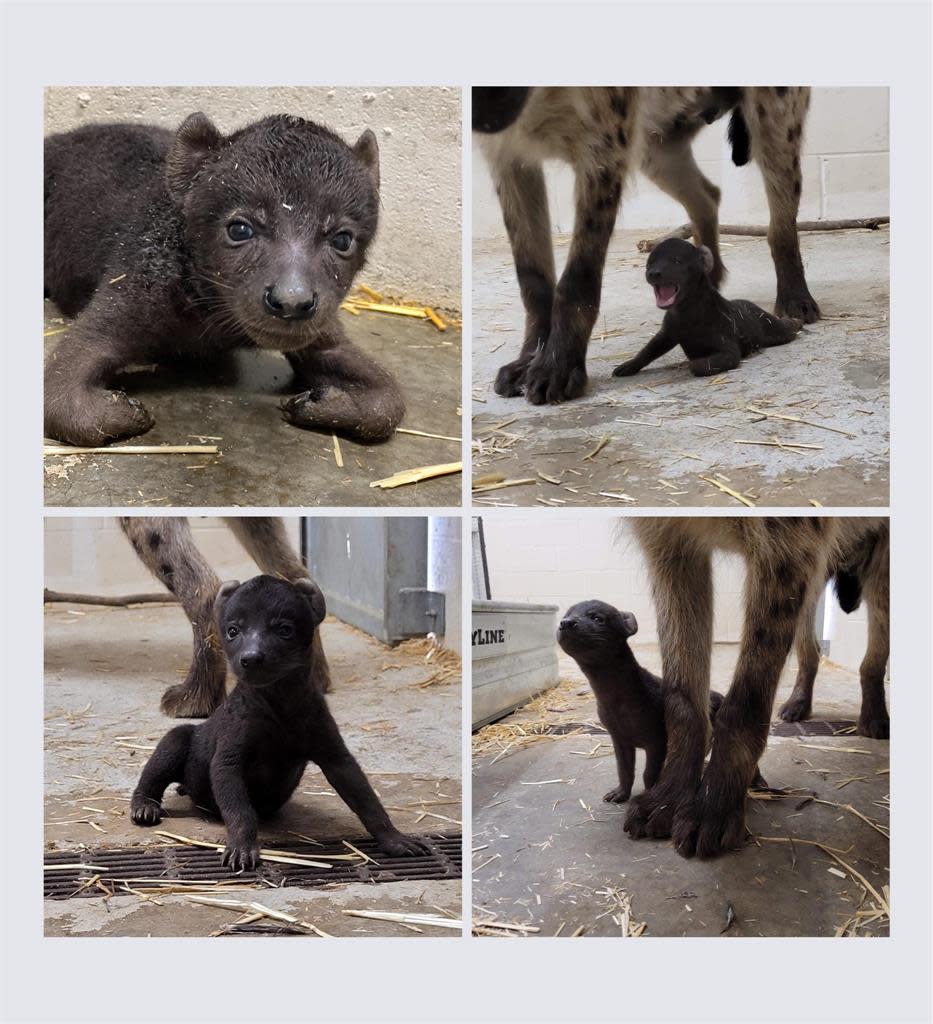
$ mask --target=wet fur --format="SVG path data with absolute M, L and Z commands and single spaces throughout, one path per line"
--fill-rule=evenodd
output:
M 277 114 L 223 137 L 203 113 L 191 114 L 175 132 L 137 124 L 89 125 L 45 139 L 45 292 L 67 316 L 76 317 L 45 364 L 45 434 L 73 445 L 100 445 L 147 432 L 154 422 L 142 403 L 119 390 L 117 375 L 129 366 L 181 359 L 207 360 L 234 348 L 257 347 L 283 352 L 292 366 L 297 393 L 282 405 L 283 416 L 295 426 L 341 433 L 360 442 L 385 441 L 404 416 L 404 403 L 394 378 L 346 339 L 336 311 L 364 261 L 378 224 L 379 166 L 376 138 L 366 130 L 352 148 L 327 129 L 300 118 Z M 286 317 L 271 312 L 263 297 L 278 290 L 315 296 L 313 315 Z M 233 244 L 226 229 L 237 218 L 256 226 L 253 238 Z M 330 241 L 344 227 L 353 235 L 351 250 L 341 256 Z
M 677 517 L 637 518 L 632 526 L 646 558 L 652 584 L 662 654 L 665 719 L 668 736 L 668 753 L 658 783 L 631 803 L 624 826 L 633 838 L 671 836 L 678 851 L 685 856 L 711 857 L 742 845 L 745 838 L 745 793 L 766 745 L 777 683 L 806 608 L 811 610 L 832 566 L 840 564 L 868 529 L 882 529 L 887 521 L 880 519 L 833 517 Z M 712 753 L 704 772 L 702 760 L 710 742 L 709 700 L 713 610 L 712 555 L 719 550 L 737 553 L 746 561 L 745 617 L 739 657 L 731 687 L 723 700 L 712 731 Z
M 630 376 L 679 345 L 687 356 L 691 373 L 696 376 L 710 376 L 737 368 L 743 359 L 761 348 L 787 344 L 796 336 L 803 324 L 800 320 L 774 317 L 753 303 L 743 300 L 727 300 L 714 286 L 710 277 L 714 263 L 710 250 L 680 239 L 667 239 L 648 256 L 645 279 L 656 289 L 664 287 L 677 289 L 673 305 L 667 308 L 660 330 L 637 355 L 614 369 L 613 376 Z
M 216 627 L 237 685 L 227 700 L 203 724 L 177 726 L 162 739 L 145 767 L 131 799 L 131 816 L 136 825 L 157 825 L 163 814 L 161 803 L 166 787 L 178 782 L 195 805 L 223 818 L 228 833 L 222 862 L 237 870 L 255 870 L 259 863 L 258 821 L 277 812 L 294 792 L 310 759 L 316 763 L 337 792 L 389 856 L 422 853 L 428 848 L 424 841 L 403 835 L 396 829 L 354 757 L 347 749 L 322 694 L 310 684 L 315 654 L 314 637 L 326 611 L 321 591 L 308 580 L 293 584 L 264 575 L 243 583 L 224 583 L 215 600 Z
M 153 574 L 179 601 L 192 626 L 194 645 L 192 662 L 184 682 L 166 689 L 161 702 L 162 711 L 173 718 L 207 717 L 222 703 L 225 693 L 226 664 L 214 624 L 213 606 L 221 581 L 194 543 L 188 520 L 183 517 L 153 517 L 134 516 L 119 518 L 120 526 L 139 558 Z M 308 578 L 308 571 L 288 540 L 282 520 L 266 517 L 243 516 L 225 518 L 226 525 L 263 572 L 293 582 Z M 324 694 L 330 687 L 329 670 L 319 632 L 314 630 L 311 686 Z
M 473 113 L 500 202 L 526 316 L 524 341 L 518 358 L 500 369 L 495 382 L 496 393 L 507 397 L 523 394 L 531 404 L 557 403 L 580 397 L 586 389 L 586 347 L 599 310 L 603 267 L 625 185 L 637 169 L 683 205 L 693 225 L 695 238 L 713 253 L 712 283 L 718 287 L 725 273 L 718 246 L 719 189 L 702 174 L 691 152 L 692 141 L 703 126 L 727 113 L 740 115 L 733 123 L 733 155 L 740 164 L 751 155 L 762 172 L 770 210 L 769 240 L 777 277 L 775 313 L 813 323 L 820 312 L 806 285 L 796 225 L 801 189 L 800 148 L 810 90 L 796 87 L 724 88 L 538 87 L 523 90 L 474 88 Z M 576 178 L 574 227 L 567 263 L 559 279 L 556 275 L 543 168 L 544 160 L 558 159 L 572 166 Z

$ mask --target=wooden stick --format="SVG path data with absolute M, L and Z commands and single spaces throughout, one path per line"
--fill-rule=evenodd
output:
M 135 445 L 92 447 L 81 447 L 50 445 L 43 445 L 43 457 L 52 456 L 89 454 L 192 454 L 213 455 L 218 453 L 218 447 L 214 445 Z
M 445 440 L 460 443 L 462 442 L 462 438 L 426 432 L 413 429 L 401 428 L 396 428 L 396 433 L 406 434 L 410 435 Z
M 801 232 L 811 232 L 862 229 L 877 230 L 880 226 L 889 224 L 891 218 L 884 216 L 872 218 L 830 220 L 820 221 L 805 221 L 797 223 L 797 230 Z M 637 244 L 638 252 L 649 253 L 662 242 L 672 238 L 685 239 L 692 237 L 694 227 L 690 224 L 686 224 L 657 238 L 640 240 Z M 720 235 L 764 237 L 768 234 L 768 228 L 763 226 L 731 225 L 722 225 L 719 229 Z
M 410 470 L 400 471 L 387 478 L 370 482 L 369 487 L 374 488 L 391 489 L 396 487 L 414 483 L 433 478 L 462 472 L 462 461 L 415 468 Z
M 47 588 L 44 591 L 44 603 L 59 603 L 82 604 L 118 607 L 154 603 L 177 603 L 177 598 L 167 592 L 163 594 L 155 593 L 136 594 L 120 596 L 89 595 L 54 591 Z

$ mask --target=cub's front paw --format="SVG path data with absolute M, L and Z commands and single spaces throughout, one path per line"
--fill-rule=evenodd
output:
M 121 392 L 100 391 L 83 394 L 71 401 L 65 406 L 53 406 L 46 409 L 44 429 L 46 436 L 80 447 L 96 447 L 106 445 L 114 441 L 140 435 L 151 429 L 155 421 L 140 401 Z
M 134 794 L 131 803 L 131 818 L 135 824 L 146 827 L 158 824 L 163 816 L 164 812 L 160 802 L 151 798 Z
M 624 787 L 620 785 L 609 791 L 602 798 L 604 802 L 617 803 L 625 803 L 629 799 L 631 792 L 631 787 Z
M 558 404 L 581 397 L 585 393 L 587 382 L 587 375 L 584 363 L 553 358 L 543 351 L 531 361 L 525 376 L 525 397 L 532 404 Z
M 620 377 L 631 376 L 637 374 L 641 368 L 639 364 L 634 359 L 626 361 L 614 368 L 612 372 L 612 377 Z
M 427 840 L 421 837 L 408 835 L 395 831 L 390 833 L 386 833 L 376 837 L 380 849 L 389 856 L 415 856 L 433 852 Z
M 235 872 L 248 871 L 253 872 L 258 868 L 261 859 L 258 843 L 247 841 L 235 841 L 230 839 L 224 849 L 222 857 L 222 864 Z

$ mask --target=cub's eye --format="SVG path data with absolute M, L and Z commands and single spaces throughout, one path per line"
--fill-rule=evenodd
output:
M 289 639 L 293 637 L 294 633 L 294 629 L 292 625 L 284 623 L 277 626 L 277 634 L 283 639 Z
M 330 242 L 333 248 L 340 253 L 348 253 L 353 243 L 353 237 L 351 233 L 347 231 L 340 231 L 331 237 Z
M 228 223 L 226 230 L 228 236 L 232 242 L 244 242 L 252 238 L 254 234 L 252 226 L 244 221 L 240 220 L 234 220 Z
M 604 620 L 602 615 L 597 614 L 593 614 L 591 617 L 594 622 L 598 624 L 602 624 Z
M 681 262 L 680 258 L 674 257 L 672 257 L 671 262 L 674 264 L 679 265 L 682 263 Z
M 227 628 L 226 633 L 227 639 L 232 640 L 236 638 L 240 633 L 239 627 L 232 625 Z

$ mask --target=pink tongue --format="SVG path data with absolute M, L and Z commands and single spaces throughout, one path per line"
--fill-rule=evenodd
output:
M 676 285 L 663 285 L 655 287 L 656 295 L 656 303 L 659 308 L 667 308 L 674 304 L 678 289 Z

